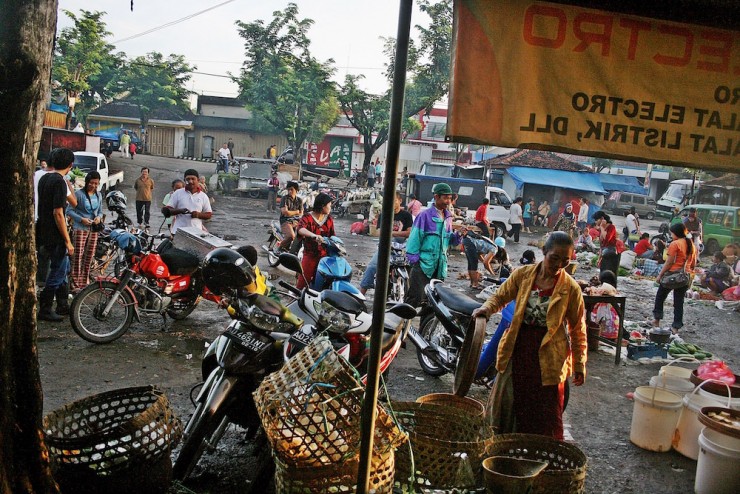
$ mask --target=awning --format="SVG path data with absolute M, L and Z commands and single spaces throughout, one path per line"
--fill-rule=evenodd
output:
M 647 194 L 646 188 L 640 184 L 636 177 L 630 176 L 607 174 L 598 174 L 599 178 L 604 189 L 608 191 L 620 191 L 639 194 Z
M 552 186 L 582 191 L 592 192 L 607 195 L 599 179 L 599 175 L 594 173 L 578 172 L 545 169 L 541 168 L 511 167 L 505 170 L 514 181 L 517 187 L 520 188 L 525 184 L 535 184 Z

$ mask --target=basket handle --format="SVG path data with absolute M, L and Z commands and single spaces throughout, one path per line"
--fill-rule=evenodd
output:
M 731 398 L 732 398 L 730 386 L 723 381 L 718 380 L 714 379 L 707 379 L 701 383 L 697 386 L 695 388 L 691 393 L 691 395 L 695 394 L 704 384 L 711 383 L 715 383 L 724 385 L 727 389 L 728 395 L 727 400 L 727 404 L 726 408 L 731 408 Z
M 700 361 L 699 360 L 693 357 L 680 357 L 673 360 L 671 360 L 667 365 L 666 363 L 666 367 L 669 366 L 673 365 L 674 363 L 683 362 L 693 363 L 697 363 Z

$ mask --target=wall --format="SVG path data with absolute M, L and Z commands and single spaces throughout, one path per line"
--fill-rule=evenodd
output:
M 203 136 L 210 136 L 214 138 L 214 156 L 218 149 L 232 137 L 234 144 L 234 155 L 238 157 L 246 157 L 250 152 L 255 157 L 262 158 L 266 150 L 270 145 L 275 144 L 279 155 L 287 146 L 287 141 L 284 137 L 274 135 L 252 134 L 241 132 L 227 131 L 215 129 L 198 129 L 187 135 L 192 135 L 196 138 L 194 144 L 195 148 L 194 157 L 199 158 L 203 157 Z
M 251 119 L 252 117 L 252 112 L 242 107 L 227 106 L 203 104 L 200 108 L 200 115 L 230 118 Z

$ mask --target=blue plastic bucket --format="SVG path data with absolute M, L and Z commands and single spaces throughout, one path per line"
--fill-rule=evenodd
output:
M 501 312 L 502 318 L 490 341 L 486 345 L 483 349 L 476 374 L 476 379 L 482 377 L 491 365 L 495 363 L 497 356 L 497 352 L 499 344 L 504 332 L 510 327 L 515 311 L 515 301 L 511 301 Z

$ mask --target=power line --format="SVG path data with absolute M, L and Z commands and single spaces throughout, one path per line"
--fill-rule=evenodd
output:
M 140 33 L 118 40 L 112 42 L 116 44 L 131 40 L 157 31 L 180 23 L 193 18 L 207 12 L 215 9 L 232 2 L 236 0 L 228 0 L 219 4 L 189 15 L 179 19 L 161 25 Z

